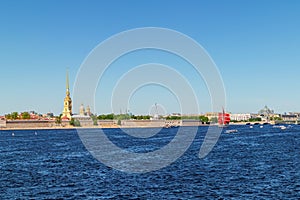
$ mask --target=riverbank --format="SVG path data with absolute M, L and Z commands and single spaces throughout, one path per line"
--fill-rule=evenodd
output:
M 68 121 L 64 121 L 59 124 L 55 123 L 55 121 L 28 120 L 27 121 L 21 120 L 17 120 L 13 121 L 6 121 L 6 127 L 0 127 L 0 130 L 53 130 L 58 129 L 56 130 L 63 129 L 98 129 L 121 128 L 163 128 L 187 126 L 217 126 L 217 124 L 202 124 L 200 121 L 192 120 L 185 121 L 179 120 L 123 120 L 121 121 L 121 125 L 118 125 L 118 120 L 98 120 L 97 123 L 99 125 L 93 125 L 93 122 L 91 120 L 87 121 L 81 121 L 82 126 L 78 127 L 71 126 Z M 246 125 L 250 122 L 239 122 L 237 123 L 231 123 L 228 125 Z M 262 125 L 266 122 L 252 122 L 251 125 L 258 124 Z M 275 124 L 273 121 L 269 124 Z
M 118 126 L 91 126 L 79 127 L 69 126 L 65 127 L 61 127 L 57 126 L 58 127 L 24 127 L 20 128 L 22 127 L 15 128 L 17 127 L 9 128 L 5 128 L 1 127 L 0 130 L 1 131 L 3 131 L 8 130 L 6 131 L 15 130 L 56 130 L 79 129 L 99 129 L 116 128 L 122 128 Z

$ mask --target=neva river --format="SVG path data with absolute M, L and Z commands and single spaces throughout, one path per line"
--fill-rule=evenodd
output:
M 34 131 L 30 130 L 22 131 L 0 131 L 0 199 L 98 199 L 102 198 L 119 199 L 249 199 L 300 199 L 300 126 L 294 125 L 285 130 L 268 126 L 261 128 L 255 125 L 252 130 L 247 126 L 233 126 L 228 128 L 238 129 L 239 133 L 229 134 L 223 133 L 213 151 L 203 159 L 198 158 L 199 150 L 206 132 L 207 127 L 200 127 L 193 143 L 183 156 L 169 166 L 160 170 L 143 174 L 126 173 L 115 170 L 106 166 L 92 157 L 90 153 L 86 150 L 75 130 L 40 130 Z M 160 148 L 168 143 L 176 135 L 177 128 L 164 129 L 155 136 L 138 142 L 134 139 L 130 139 L 119 129 L 106 129 L 106 133 L 120 147 L 138 149 L 139 153 L 144 147 L 147 151 Z M 141 131 L 147 131 L 147 129 L 137 129 Z

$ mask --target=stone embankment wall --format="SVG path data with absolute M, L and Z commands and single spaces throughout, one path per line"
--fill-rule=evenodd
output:
M 9 121 L 6 121 L 6 128 L 11 129 L 28 129 L 33 128 L 31 129 L 40 128 L 53 128 L 57 127 L 57 128 L 61 127 L 65 127 L 65 126 L 69 125 L 69 123 L 68 121 L 64 121 L 59 125 L 56 124 L 55 121 L 45 120 L 13 120 Z
M 164 127 L 165 125 L 165 120 L 122 120 L 121 123 L 121 127 Z
M 113 128 L 117 127 L 117 120 L 98 120 L 97 122 L 100 127 L 98 128 Z
M 169 127 L 186 126 L 198 126 L 202 125 L 202 122 L 198 120 L 122 120 L 121 122 L 121 126 L 124 127 Z
M 181 126 L 199 126 L 203 125 L 201 121 L 199 120 L 183 120 Z

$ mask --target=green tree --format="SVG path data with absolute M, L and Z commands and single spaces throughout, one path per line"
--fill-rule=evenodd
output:
M 97 117 L 98 116 L 92 115 L 91 117 L 93 121 L 93 125 L 96 126 L 98 126 Z
M 213 117 L 213 119 L 212 117 L 210 121 L 213 123 L 218 123 L 218 118 L 217 117 Z
M 18 112 L 12 112 L 11 115 L 11 119 L 16 120 L 14 119 L 18 119 L 19 115 Z
M 179 116 L 167 116 L 166 119 L 169 120 L 180 120 L 183 119 Z
M 21 115 L 22 119 L 30 119 L 30 114 L 27 112 L 23 112 Z
M 72 117 L 69 123 L 70 125 L 74 126 L 75 124 L 75 119 L 73 118 Z
M 111 120 L 115 119 L 114 118 L 114 114 L 112 113 L 107 115 L 106 114 L 106 119 Z
M 114 115 L 114 119 L 127 120 L 131 118 L 129 114 L 121 114 L 117 115 Z
M 282 118 L 278 117 L 270 117 L 270 120 L 278 121 L 282 121 Z
M 97 119 L 102 120 L 104 119 L 104 115 L 99 115 L 97 118 Z
M 206 123 L 209 121 L 209 118 L 205 116 L 199 116 L 200 121 Z
M 261 118 L 257 117 L 258 118 L 251 118 L 250 117 L 249 122 L 256 122 L 261 121 Z
M 11 114 L 6 114 L 5 117 L 7 119 L 12 119 L 12 118 Z
M 77 127 L 81 126 L 80 121 L 76 119 L 72 118 L 71 117 L 70 123 L 69 121 L 70 125 Z
M 74 122 L 74 126 L 79 127 L 81 126 L 80 121 L 76 119 Z
M 105 115 L 103 114 L 98 116 L 97 118 L 100 120 L 113 120 L 114 118 L 114 114 L 112 113 L 110 114 Z
M 60 115 L 56 117 L 56 119 L 55 123 L 57 124 L 61 124 L 62 122 L 62 118 L 61 120 L 62 114 L 60 114 Z
M 146 115 L 144 116 L 143 117 L 144 120 L 149 120 L 150 118 L 150 116 L 148 115 Z

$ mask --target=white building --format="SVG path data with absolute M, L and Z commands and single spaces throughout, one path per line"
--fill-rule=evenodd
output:
M 234 121 L 246 121 L 250 119 L 251 118 L 251 114 L 245 114 L 239 113 L 241 114 L 230 114 L 230 119 Z
M 1 128 L 6 127 L 6 120 L 4 119 L 0 119 L 0 128 L 3 127 Z

